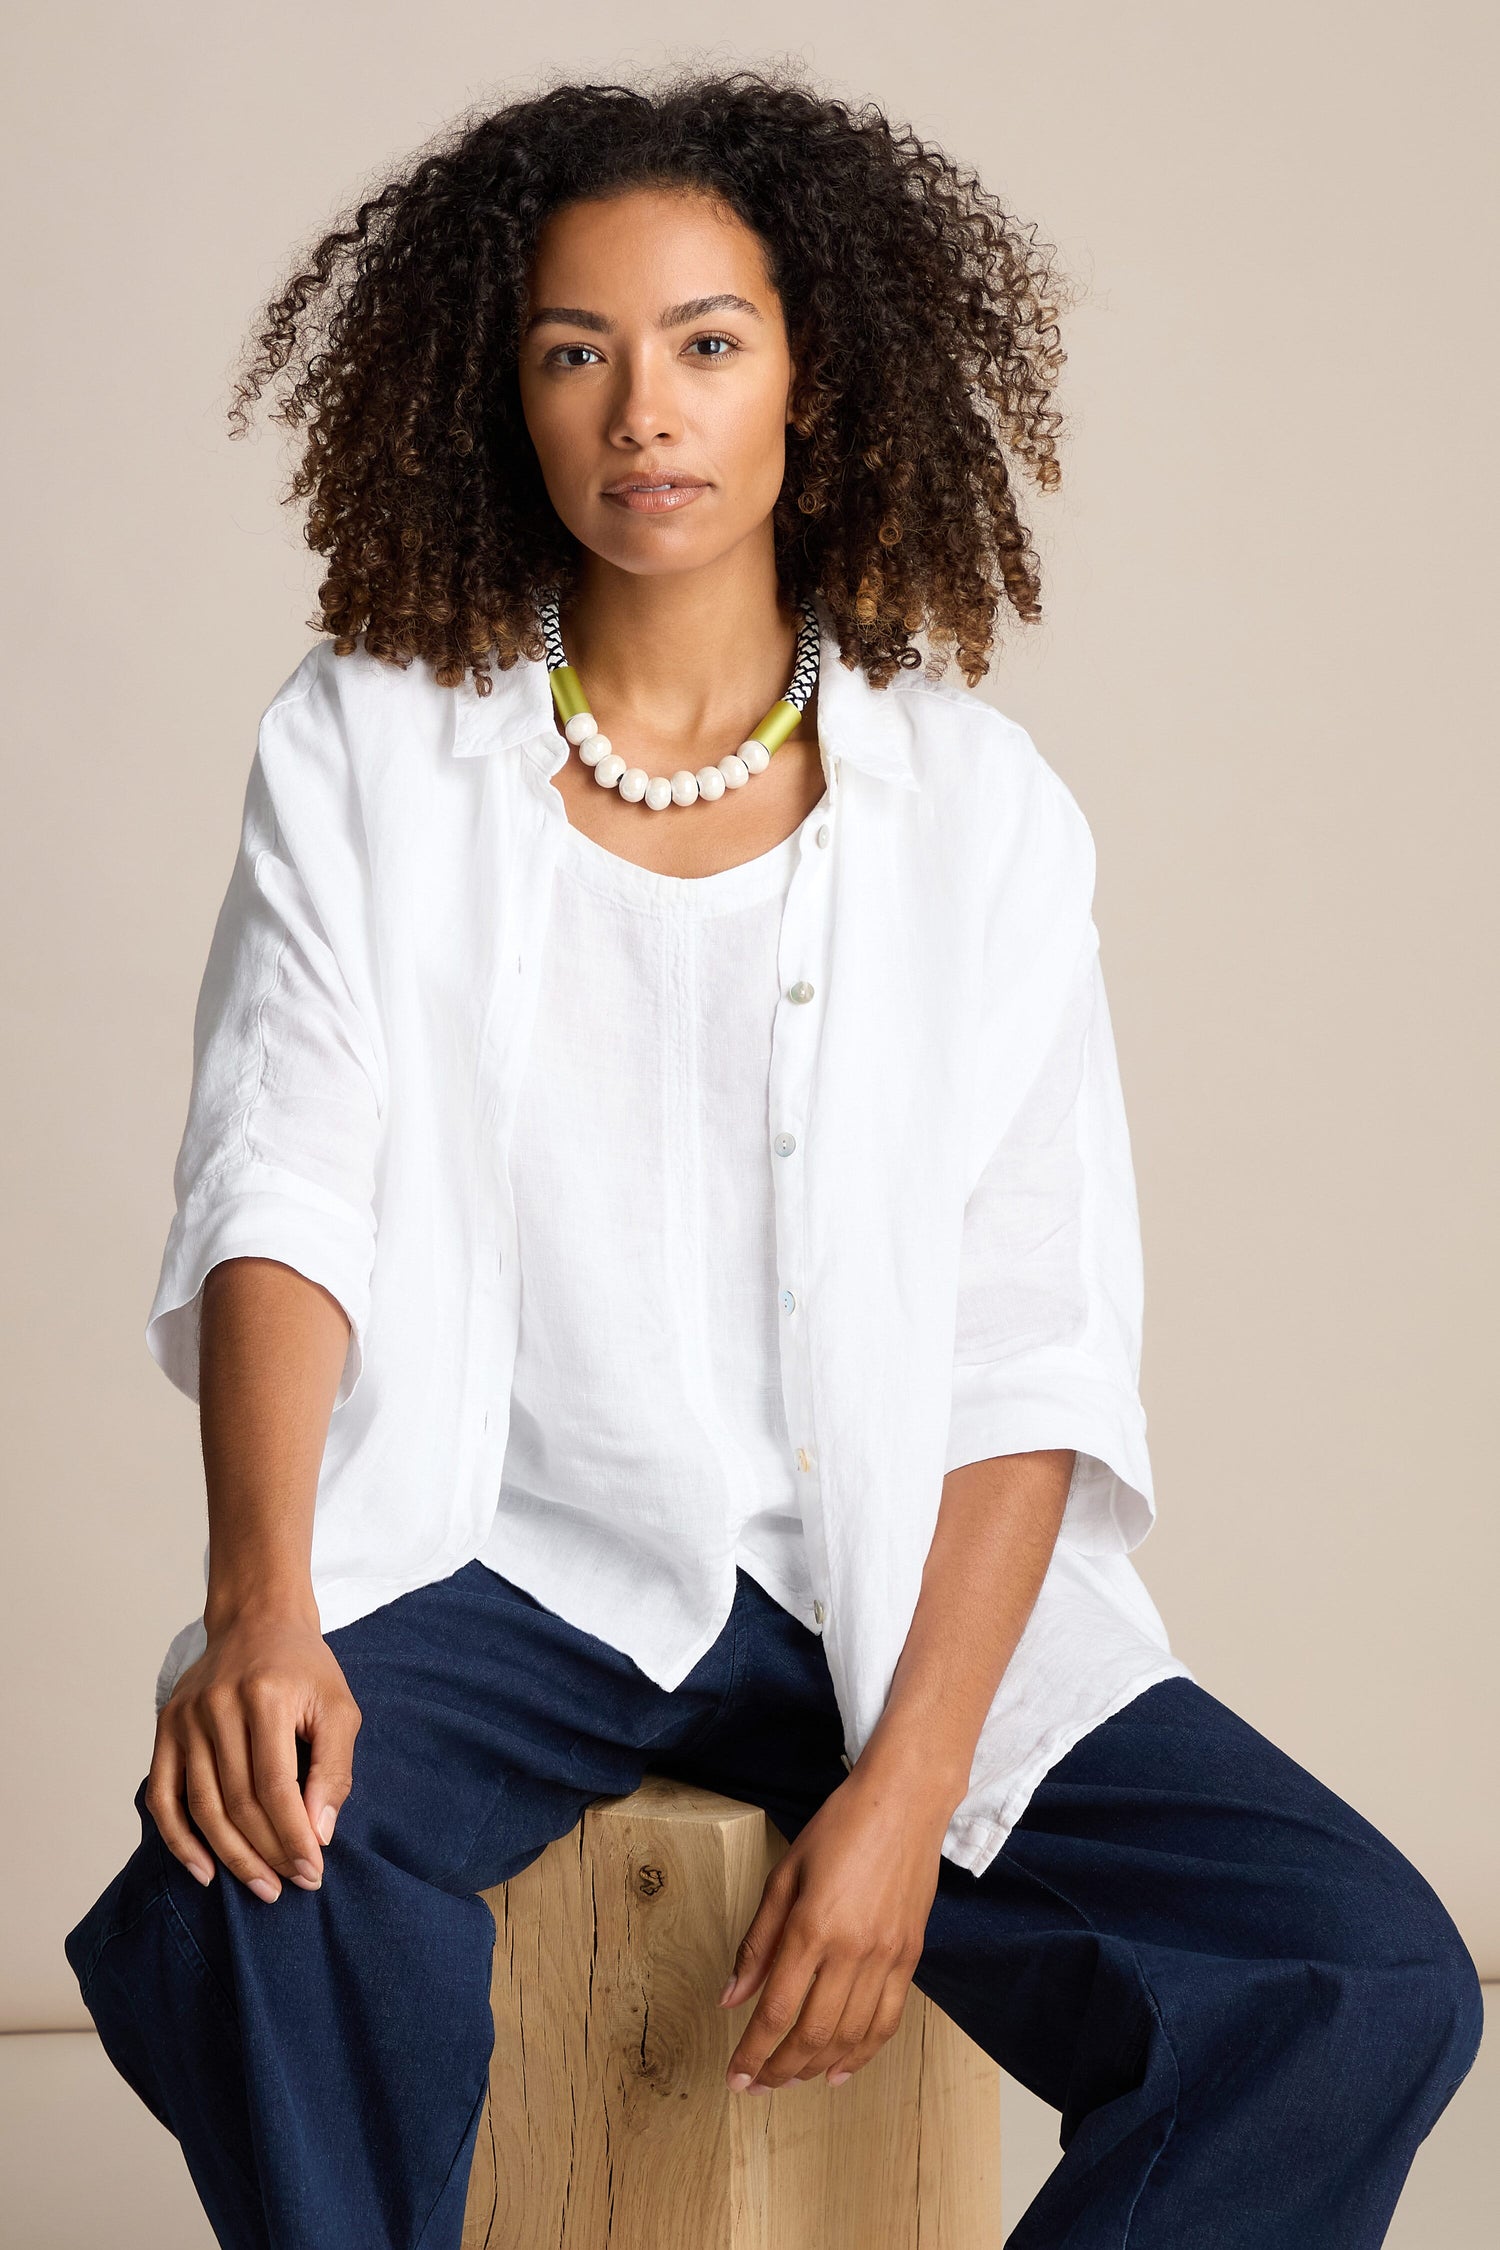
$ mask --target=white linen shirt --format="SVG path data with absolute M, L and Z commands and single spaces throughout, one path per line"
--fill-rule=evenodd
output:
M 496 1516 L 478 1558 L 581 1628 L 623 1650 L 659 1687 L 675 1690 L 716 1639 L 733 1603 L 737 1564 L 810 1630 L 817 1630 L 797 1486 L 809 1455 L 791 1444 L 783 1399 L 773 1166 L 796 1158 L 795 1136 L 777 1131 L 770 1112 L 771 1056 L 779 1009 L 780 931 L 795 871 L 830 829 L 819 807 L 771 851 L 700 878 L 639 867 L 565 821 L 543 946 L 538 1000 L 508 1153 L 523 1283 L 508 1440 Z
M 917 1600 L 948 1468 L 1042 1447 L 1077 1451 L 1062 1527 L 1041 1590 L 986 1716 L 943 1855 L 979 1874 L 998 1852 L 1041 1776 L 1080 1737 L 1154 1681 L 1188 1672 L 1129 1558 L 1156 1518 L 1139 1382 L 1142 1280 L 1133 1168 L 1093 917 L 1094 842 L 1074 797 L 1022 729 L 966 689 L 905 672 L 882 691 L 840 660 L 825 612 L 817 709 L 830 841 L 810 852 L 783 919 L 771 1094 L 776 1130 L 796 1135 L 796 1156 L 774 1159 L 782 1383 L 790 1442 L 806 1452 L 801 1516 L 827 1661 L 852 1761 L 879 1721 Z M 496 673 L 490 694 L 441 687 L 421 659 L 403 669 L 315 642 L 264 710 L 249 773 L 239 851 L 215 928 L 195 1014 L 191 1090 L 148 1346 L 173 1383 L 196 1399 L 202 1280 L 217 1261 L 248 1254 L 283 1261 L 332 1292 L 351 1328 L 319 1474 L 312 1542 L 312 1583 L 325 1633 L 466 1565 L 490 1533 L 507 1441 L 522 1284 L 508 1150 L 531 1029 L 565 804 L 550 780 L 567 755 L 541 660 Z M 205 1644 L 201 1614 L 174 1637 L 157 1677 L 157 1708 Z

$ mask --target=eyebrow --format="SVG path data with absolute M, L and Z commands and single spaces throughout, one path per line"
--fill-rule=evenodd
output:
M 659 318 L 658 327 L 667 329 L 682 325 L 715 311 L 736 310 L 758 319 L 763 317 L 758 307 L 739 295 L 727 292 L 697 298 L 666 308 Z M 568 325 L 603 334 L 613 333 L 614 324 L 604 316 L 582 307 L 539 307 L 525 322 L 523 334 L 545 323 Z

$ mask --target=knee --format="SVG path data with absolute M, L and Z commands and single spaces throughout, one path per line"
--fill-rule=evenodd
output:
M 1484 2019 L 1484 1999 L 1478 1969 L 1459 1931 L 1444 1910 L 1439 1942 L 1429 1946 L 1426 1972 L 1429 2010 L 1447 2030 L 1440 2067 L 1442 2073 L 1441 2096 L 1444 2101 L 1451 2097 L 1475 2061 L 1481 2043 Z
M 64 1939 L 64 1952 L 84 2000 L 101 2031 L 103 2014 L 129 2013 L 152 1996 L 138 1984 L 156 1989 L 180 1967 L 190 1976 L 194 1966 L 191 1948 L 162 1942 L 160 1924 L 169 1917 L 184 1931 L 191 1924 L 193 1946 L 217 1954 L 222 1952 L 222 1935 L 216 1939 L 214 1925 L 222 1916 L 219 1885 L 200 1886 L 168 1852 L 143 1798 L 147 1782 L 142 1781 L 134 1799 L 142 1836 L 126 1862 Z
M 1440 2108 L 1464 2080 L 1477 2055 L 1483 2031 L 1484 2001 L 1478 1968 L 1450 1913 L 1418 1869 L 1397 1854 L 1397 1882 L 1382 1889 L 1379 1912 L 1370 1912 L 1356 1958 L 1368 1974 L 1368 1989 L 1379 1996 L 1375 2006 L 1390 2041 L 1390 2058 L 1430 2087 Z
M 119 1941 L 146 1921 L 160 1901 L 165 1882 L 150 1838 L 144 1836 L 129 1858 L 63 1940 L 65 1957 L 77 1980 L 85 2002 L 91 2006 L 100 1964 L 108 1950 L 118 1951 Z

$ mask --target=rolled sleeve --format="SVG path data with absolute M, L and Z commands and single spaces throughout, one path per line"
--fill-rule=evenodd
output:
M 147 1323 L 147 1343 L 153 1357 L 175 1386 L 194 1401 L 198 1400 L 202 1287 L 213 1266 L 230 1259 L 252 1255 L 285 1264 L 326 1289 L 338 1301 L 350 1323 L 349 1343 L 334 1406 L 346 1404 L 362 1373 L 375 1242 L 372 1214 L 324 1194 L 310 1182 L 270 1166 L 251 1166 L 206 1180 L 177 1213 L 170 1226 L 158 1288 Z
M 255 1255 L 285 1264 L 332 1293 L 348 1317 L 351 1334 L 334 1406 L 347 1404 L 363 1369 L 377 1229 L 375 1182 L 386 1073 L 374 984 L 361 825 L 339 721 L 337 695 L 322 661 L 308 664 L 264 715 L 246 793 L 239 850 L 215 927 L 194 1018 L 192 1084 L 174 1176 L 176 1202 L 145 1334 L 150 1353 L 177 1388 L 198 1399 L 202 1287 L 209 1270 L 228 1259 Z
M 1084 1552 L 1129 1552 L 1143 1541 L 1155 1520 L 1155 1502 L 1139 1387 L 1142 1299 L 1141 1245 L 1131 1152 L 1097 938 L 1092 919 L 1043 1061 L 993 1148 L 965 1207 L 946 1471 L 974 1460 L 1037 1449 L 1072 1449 L 1077 1456 L 1059 1536 Z

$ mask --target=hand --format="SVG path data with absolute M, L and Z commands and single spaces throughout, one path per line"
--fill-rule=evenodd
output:
M 205 1654 L 185 1670 L 160 1715 L 145 1802 L 169 1850 L 205 1885 L 213 1879 L 214 1863 L 189 1825 L 183 1805 L 220 1861 L 268 1904 L 279 1897 L 283 1877 L 308 1890 L 320 1887 L 323 1869 L 322 1845 L 330 1842 L 337 1813 L 352 1787 L 352 1747 L 362 1719 L 339 1666 L 311 1614 L 240 1615 L 210 1637 Z M 311 1743 L 311 1760 L 305 1788 L 298 1788 L 298 1737 Z
M 767 1878 L 761 1901 L 736 1955 L 736 1971 L 719 2004 L 737 2006 L 759 1989 L 762 1996 L 729 2062 L 726 2078 L 734 2091 L 765 2091 L 827 2072 L 830 2085 L 842 2083 L 869 2060 L 899 2027 L 913 1971 L 920 1958 L 940 1867 L 940 1848 L 952 1807 L 946 1798 L 923 1796 L 918 1781 L 865 1769 L 862 1761 L 799 1833 Z

